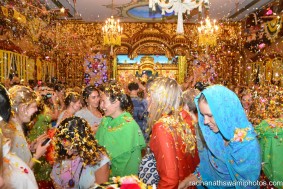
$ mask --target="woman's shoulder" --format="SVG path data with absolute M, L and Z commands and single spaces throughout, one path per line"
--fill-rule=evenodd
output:
M 90 112 L 87 108 L 83 108 L 81 109 L 75 113 L 76 116 L 80 115 L 84 115 L 90 113 Z
M 15 131 L 19 130 L 17 129 L 21 127 L 13 121 L 9 121 L 5 128 L 9 129 L 9 130 L 17 132 Z
M 98 170 L 99 168 L 110 162 L 110 160 L 108 156 L 103 154 L 101 156 L 101 160 L 95 165 L 87 165 L 86 164 L 85 169 L 88 169 L 94 171 Z
M 108 116 L 106 116 L 102 118 L 102 122 L 107 122 L 111 121 L 111 124 L 115 125 L 120 124 L 124 124 L 122 125 L 129 124 L 137 124 L 134 120 L 134 119 L 130 113 L 128 112 L 123 112 L 123 113 L 118 116 L 119 117 L 114 118 L 114 119 Z
M 164 135 L 169 134 L 173 133 L 172 132 L 173 127 L 171 126 L 170 122 L 167 121 L 169 120 L 164 119 L 160 119 L 156 122 L 155 122 L 152 128 L 152 135 L 166 136 Z
M 110 158 L 105 154 L 101 154 L 101 159 L 97 165 L 100 167 L 101 167 L 106 164 L 110 162 Z
M 154 123 L 154 127 L 163 127 L 167 129 L 167 128 L 172 129 L 177 125 L 179 124 L 179 120 L 178 120 L 171 115 L 170 116 L 168 115 L 164 115 L 166 116 L 162 116 L 158 121 Z
M 24 138 L 25 140 L 25 136 L 21 125 L 17 123 L 16 123 L 13 121 L 9 121 L 9 122 L 3 130 L 2 130 L 5 136 L 12 139 L 12 143 L 14 143 L 15 140 L 19 138 Z
M 270 133 L 282 133 L 282 129 L 280 128 L 283 128 L 283 119 L 277 118 L 272 118 L 268 119 L 261 121 L 261 123 L 255 127 L 255 131 L 260 135 Z
M 133 117 L 131 113 L 127 112 L 123 112 L 119 117 L 119 118 L 124 120 L 128 122 L 134 119 L 133 118 Z
M 101 120 L 101 122 L 100 126 L 108 125 L 108 124 L 112 119 L 112 118 L 108 116 L 104 116 Z
M 121 123 L 119 124 L 123 126 L 123 128 L 127 128 L 128 131 L 130 129 L 135 130 L 140 128 L 138 124 L 134 119 L 132 115 L 128 112 L 125 112 L 120 118 L 119 122 Z

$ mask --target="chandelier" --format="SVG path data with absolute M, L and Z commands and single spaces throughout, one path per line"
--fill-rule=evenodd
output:
M 188 13 L 186 14 L 190 15 L 191 10 L 198 8 L 198 12 L 202 12 L 203 7 L 208 8 L 209 8 L 209 0 L 149 0 L 149 8 L 151 8 L 153 12 L 154 11 L 156 10 L 156 5 L 157 5 L 161 8 L 162 14 L 163 15 L 165 15 L 165 11 L 166 13 L 170 13 L 174 12 L 174 14 L 178 16 L 177 26 L 176 33 L 179 34 L 184 34 L 183 21 L 183 13 Z
M 114 17 L 112 15 L 110 19 L 109 17 L 106 21 L 105 24 L 102 28 L 103 36 L 103 45 L 107 45 L 111 46 L 111 50 L 110 54 L 113 55 L 113 47 L 116 46 L 120 46 L 121 44 L 121 37 L 123 28 L 120 25 L 120 24 L 119 20 L 115 21 Z
M 215 21 L 214 19 L 212 23 L 208 17 L 205 20 L 205 22 L 201 21 L 199 28 L 198 26 L 199 38 L 199 45 L 202 46 L 216 46 L 217 40 L 217 36 L 219 27 L 216 23 L 216 19 Z

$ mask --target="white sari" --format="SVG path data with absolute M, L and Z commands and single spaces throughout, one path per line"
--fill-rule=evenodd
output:
M 3 189 L 38 189 L 38 186 L 34 176 L 33 172 L 26 163 L 22 160 L 15 154 L 10 152 L 11 147 L 10 146 L 10 142 L 11 141 L 7 140 L 4 142 L 3 149 L 3 169 L 4 167 L 3 176 L 4 180 L 5 184 L 4 183 Z

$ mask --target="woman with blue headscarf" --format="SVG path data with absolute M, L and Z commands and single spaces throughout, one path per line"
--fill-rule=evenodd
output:
M 200 163 L 196 171 L 179 184 L 179 189 L 184 189 L 192 185 L 198 185 L 198 188 L 254 188 L 259 188 L 260 183 L 258 181 L 261 169 L 260 148 L 252 125 L 248 120 L 241 104 L 236 94 L 222 85 L 215 85 L 204 90 L 194 99 L 198 110 L 198 119 L 200 127 L 206 143 L 204 149 L 199 150 Z

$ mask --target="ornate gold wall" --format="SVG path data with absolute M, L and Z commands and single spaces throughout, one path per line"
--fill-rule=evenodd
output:
M 269 40 L 273 42 L 279 35 L 281 27 L 277 27 L 283 21 L 279 17 L 273 20 L 258 22 L 262 25 L 242 29 L 240 23 L 219 23 L 220 29 L 218 34 L 216 47 L 208 48 L 210 52 L 206 52 L 206 48 L 199 46 L 197 30 L 197 25 L 187 24 L 184 25 L 185 34 L 182 36 L 175 35 L 176 24 L 172 23 L 141 23 L 122 23 L 123 30 L 122 45 L 114 48 L 116 54 L 126 54 L 133 58 L 138 55 L 165 55 L 169 58 L 179 56 L 177 79 L 182 82 L 186 76 L 192 75 L 192 67 L 195 57 L 191 54 L 198 51 L 198 58 L 202 57 L 209 67 L 213 64 L 217 77 L 214 82 L 222 82 L 234 84 L 246 84 L 258 78 L 263 85 L 282 78 L 282 72 L 277 72 L 278 65 L 268 58 L 281 57 L 282 53 L 282 40 L 278 37 L 278 41 L 273 43 L 253 56 L 264 55 L 264 59 L 252 59 L 252 61 L 262 61 L 250 63 L 250 57 L 246 57 L 243 47 L 243 38 L 247 42 L 251 42 L 250 46 L 256 49 L 264 33 Z M 22 51 L 17 51 L 23 56 L 28 56 L 28 62 L 32 64 L 27 64 L 23 60 L 21 65 L 35 65 L 36 59 L 42 60 L 44 66 L 41 67 L 43 71 L 47 70 L 48 74 L 37 75 L 27 70 L 30 68 L 23 69 L 22 73 L 28 72 L 28 74 L 21 74 L 22 78 L 27 79 L 43 79 L 50 78 L 52 72 L 50 68 L 54 67 L 53 63 L 56 63 L 55 69 L 57 77 L 71 85 L 83 83 L 83 69 L 84 57 L 89 54 L 95 52 L 99 52 L 109 55 L 110 48 L 102 45 L 103 39 L 101 30 L 104 23 L 86 23 L 75 21 L 61 21 L 55 20 L 56 15 L 50 14 L 39 14 L 38 10 L 34 11 L 34 5 L 24 4 L 15 0 L 12 6 L 3 4 L 0 19 L 3 26 L 0 33 L 0 40 L 11 42 Z M 115 77 L 119 71 L 114 57 L 108 56 L 109 77 Z M 9 60 L 3 59 L 0 66 L 1 80 L 3 81 L 9 71 L 8 66 Z M 2 50 L 16 50 L 7 47 L 6 42 Z M 281 56 L 266 56 L 272 54 L 274 50 Z M 258 36 L 253 34 L 258 30 L 262 30 L 263 24 L 265 30 L 258 32 Z M 215 63 L 210 62 L 215 57 Z M 161 69 L 166 70 L 166 65 Z M 23 9 L 25 12 L 18 12 Z M 176 68 L 172 66 L 172 71 Z M 276 62 L 282 62 L 277 59 Z M 131 68 L 135 69 L 135 65 Z M 23 68 L 26 66 L 19 66 Z
M 224 79 L 228 82 L 235 82 L 242 81 L 243 70 L 241 61 L 235 60 L 236 54 L 242 51 L 241 28 L 239 24 L 229 25 L 221 25 L 218 38 L 219 43 L 213 48 L 209 48 L 210 52 L 207 53 L 203 47 L 198 46 L 197 25 L 184 24 L 185 34 L 181 36 L 175 35 L 176 24 L 168 23 L 122 23 L 123 30 L 122 43 L 120 47 L 114 47 L 114 56 L 118 54 L 125 54 L 132 58 L 138 55 L 166 55 L 169 59 L 177 56 L 181 57 L 177 68 L 178 72 L 178 81 L 183 83 L 185 76 L 190 75 L 192 55 L 193 52 L 198 52 L 199 54 L 217 54 L 223 61 L 217 65 L 218 74 L 220 79 Z M 69 82 L 75 82 L 82 81 L 82 75 L 76 73 L 77 69 L 82 70 L 82 58 L 91 52 L 95 52 L 99 51 L 105 54 L 109 54 L 111 48 L 103 46 L 102 27 L 102 23 L 61 22 L 53 26 L 50 31 L 53 31 L 57 50 L 55 54 L 58 60 L 57 65 L 63 69 L 59 70 L 58 77 L 64 79 L 69 78 Z M 115 58 L 108 56 L 108 65 L 111 69 L 109 72 L 109 77 L 112 78 L 116 76 L 118 72 Z M 72 64 L 66 62 L 63 58 L 74 54 L 77 56 L 72 56 L 72 61 L 76 62 L 76 69 L 72 69 Z M 225 75 L 231 66 L 233 71 L 229 76 Z M 227 62 L 232 64 L 227 67 Z M 232 56 L 230 52 L 235 52 Z M 66 70 L 69 70 L 67 75 Z M 63 57 L 59 59 L 58 56 Z
M 279 85 L 283 86 L 283 59 L 278 57 L 279 58 L 267 58 L 266 60 L 258 62 L 253 62 L 248 64 L 248 71 L 246 76 L 247 76 L 249 81 L 252 82 L 256 80 L 261 84 L 259 85 L 281 84 Z

